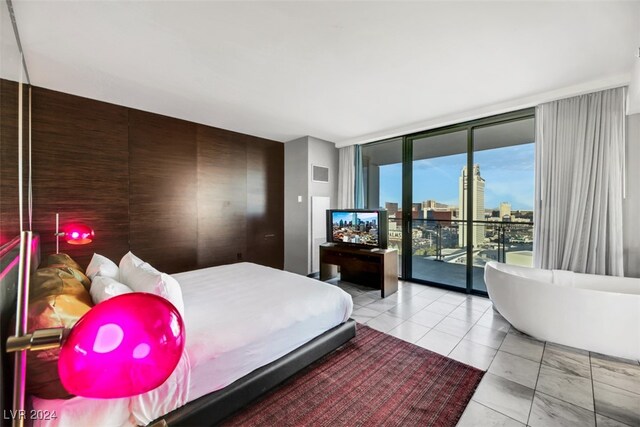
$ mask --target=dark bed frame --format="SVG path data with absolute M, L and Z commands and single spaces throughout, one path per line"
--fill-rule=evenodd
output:
M 211 393 L 184 405 L 150 424 L 152 426 L 211 426 L 216 425 L 224 419 L 281 383 L 299 371 L 347 342 L 355 336 L 356 326 L 354 320 L 350 319 L 348 321 L 331 329 L 290 353 L 275 361 L 256 370 L 221 390 Z
M 300 347 L 277 360 L 254 371 L 222 389 L 192 401 L 151 423 L 150 426 L 208 426 L 215 425 L 284 381 L 307 366 L 341 346 L 356 335 L 356 322 L 350 319 L 329 330 Z M 0 248 L 0 271 L 3 275 L 0 284 L 0 326 L 1 343 L 0 396 L 1 426 L 11 426 L 9 411 L 12 407 L 13 379 L 12 357 L 5 350 L 6 339 L 14 333 L 11 323 L 15 312 L 18 266 L 9 267 L 19 255 L 20 240 L 19 236 Z M 34 270 L 40 263 L 39 245 L 35 244 L 36 250 L 32 255 L 32 266 Z

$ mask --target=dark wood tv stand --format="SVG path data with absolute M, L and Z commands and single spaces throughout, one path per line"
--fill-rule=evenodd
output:
M 340 266 L 341 279 L 347 281 L 381 290 L 381 297 L 384 298 L 396 292 L 398 287 L 397 249 L 365 249 L 327 243 L 320 246 L 320 280 L 324 281 L 337 277 L 337 266 Z

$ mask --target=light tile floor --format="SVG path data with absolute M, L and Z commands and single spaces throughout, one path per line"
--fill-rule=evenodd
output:
M 331 282 L 352 295 L 354 303 L 352 318 L 375 329 L 483 370 L 487 371 L 459 422 L 458 427 L 481 426 L 640 426 L 640 362 L 623 360 L 585 351 L 536 340 L 519 332 L 494 310 L 489 299 L 471 296 L 413 283 L 401 282 L 397 293 L 381 300 L 379 291 L 336 280 Z

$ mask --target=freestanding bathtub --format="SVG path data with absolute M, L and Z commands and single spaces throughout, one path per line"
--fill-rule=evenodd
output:
M 498 312 L 517 329 L 538 339 L 628 359 L 640 360 L 640 279 L 575 273 L 561 270 L 545 270 L 509 265 L 492 261 L 485 265 L 485 281 L 489 296 Z

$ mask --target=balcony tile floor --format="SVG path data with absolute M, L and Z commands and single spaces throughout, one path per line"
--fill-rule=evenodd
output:
M 381 300 L 379 291 L 346 282 L 335 280 L 330 282 L 352 295 L 354 303 L 353 319 L 388 334 L 480 369 L 487 371 L 459 422 L 458 427 L 484 426 L 640 426 L 640 363 L 636 360 L 625 360 L 536 340 L 516 330 L 494 309 L 489 299 L 452 292 L 433 287 L 400 281 L 398 293 Z

